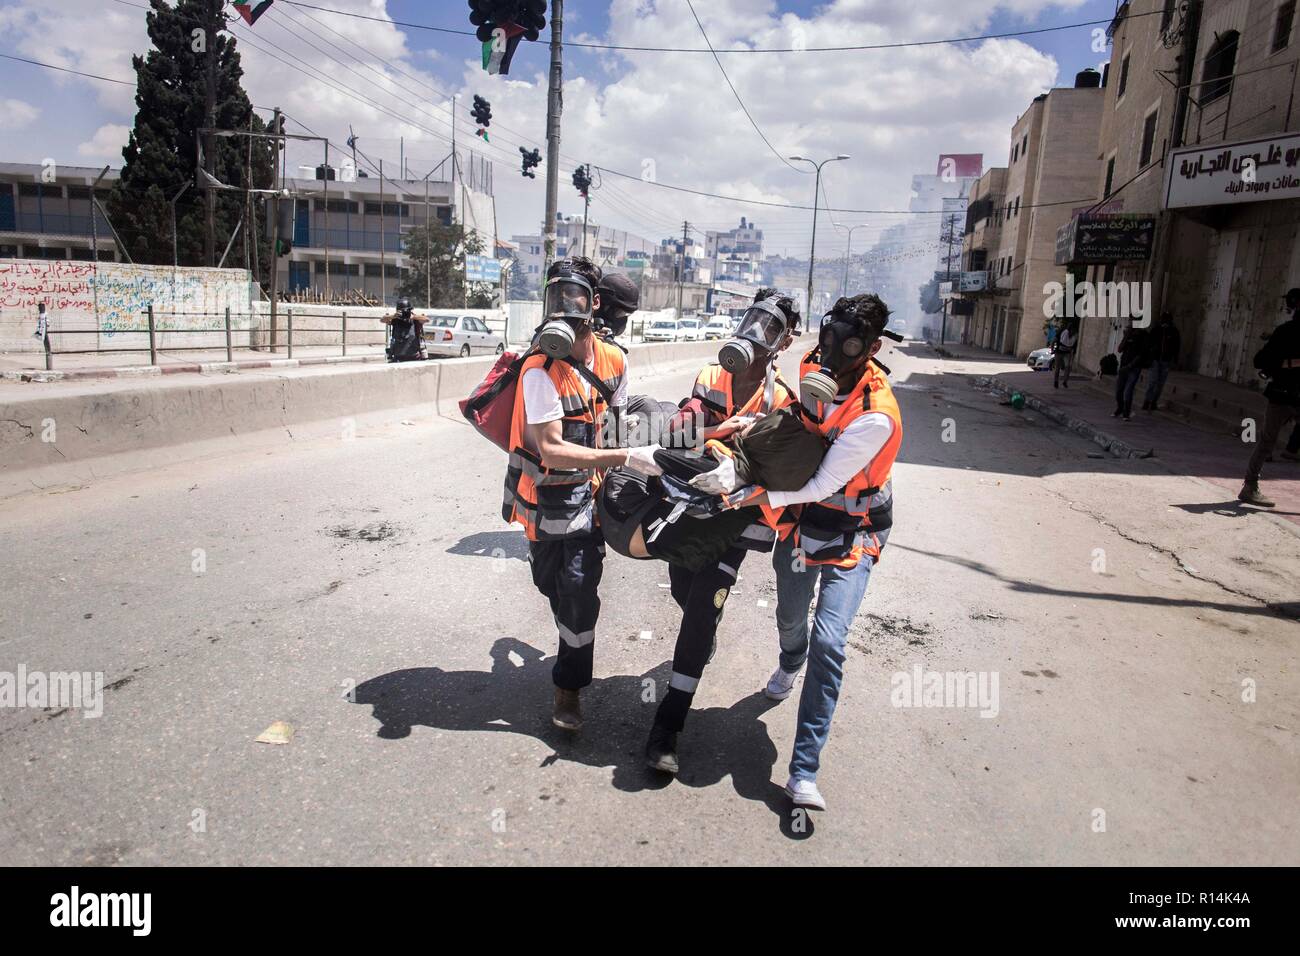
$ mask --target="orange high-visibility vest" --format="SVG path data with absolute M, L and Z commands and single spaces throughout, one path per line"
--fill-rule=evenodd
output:
M 511 428 L 510 447 L 502 511 L 504 521 L 522 524 L 529 541 L 554 540 L 591 531 L 595 526 L 594 494 L 600 483 L 600 473 L 590 469 L 554 469 L 543 466 L 537 453 L 527 447 L 525 440 L 526 412 L 522 384 L 516 392 Z M 569 363 L 537 354 L 526 359 L 520 371 L 520 380 L 531 369 L 542 368 L 556 387 L 563 411 L 562 430 L 563 440 L 591 448 L 599 447 L 599 429 L 607 408 L 599 393 L 591 387 L 589 400 L 584 394 L 581 376 Z M 595 339 L 593 372 L 612 393 L 616 393 L 626 373 L 623 353 L 615 347 Z
M 873 362 L 869 362 L 865 373 L 848 397 L 826 417 L 824 403 L 801 403 L 799 409 L 807 425 L 816 429 L 832 443 L 859 416 L 871 413 L 884 413 L 893 424 L 892 434 L 871 462 L 836 492 L 823 501 L 802 506 L 796 531 L 795 547 L 801 551 L 807 564 L 854 568 L 864 553 L 879 558 L 892 524 L 892 469 L 904 434 L 899 406 L 884 372 Z M 805 356 L 800 368 L 800 377 L 821 367 Z
M 738 404 L 733 394 L 734 377 L 715 361 L 703 367 L 698 376 L 691 397 L 700 399 L 708 415 L 706 426 L 714 426 L 737 414 L 752 414 L 759 410 L 763 397 L 763 384 L 742 404 Z M 794 394 L 777 372 L 772 408 L 765 411 L 772 411 L 784 407 L 794 401 Z

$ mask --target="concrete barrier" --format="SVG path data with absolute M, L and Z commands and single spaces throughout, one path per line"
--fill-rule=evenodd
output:
M 70 465 L 116 458 L 114 468 L 94 468 L 94 475 L 128 470 L 189 456 L 174 449 L 187 445 L 276 433 L 275 439 L 340 430 L 350 420 L 372 423 L 419 413 L 459 418 L 459 403 L 482 379 L 496 359 L 484 357 L 395 364 L 326 365 L 286 369 L 251 370 L 223 375 L 188 375 L 69 383 L 6 385 L 0 392 L 0 495 L 9 495 L 49 483 Z M 662 373 L 677 366 L 701 364 L 717 353 L 717 342 L 633 346 L 629 357 L 634 392 L 638 377 Z M 76 469 L 73 475 L 88 476 L 90 469 Z

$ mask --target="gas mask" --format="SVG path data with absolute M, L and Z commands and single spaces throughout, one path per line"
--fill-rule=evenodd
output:
M 801 400 L 828 403 L 834 400 L 839 390 L 837 377 L 865 363 L 870 354 L 870 347 L 875 340 L 875 336 L 869 336 L 865 322 L 831 313 L 823 319 L 817 352 L 821 368 L 803 376 L 800 381 Z
M 575 273 L 561 273 L 548 280 L 545 289 L 543 307 L 544 322 L 538 333 L 537 346 L 549 357 L 559 359 L 570 356 L 581 326 L 593 324 L 593 307 L 594 293 L 590 284 L 583 278 Z
M 753 366 L 770 364 L 787 333 L 787 321 L 785 315 L 772 299 L 767 299 L 752 304 L 743 315 L 732 338 L 722 346 L 718 354 L 719 364 L 729 373 L 735 375 Z

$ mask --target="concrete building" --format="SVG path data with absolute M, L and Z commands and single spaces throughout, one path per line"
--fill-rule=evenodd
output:
M 1045 344 L 1049 283 L 1065 281 L 1066 269 L 1056 261 L 1057 234 L 1074 212 L 1087 207 L 1095 189 L 1099 164 L 1096 143 L 1104 97 L 1100 74 L 1087 69 L 1078 75 L 1075 87 L 1054 89 L 1035 98 L 1013 126 L 1005 177 L 989 178 L 987 198 L 995 193 L 997 179 L 1003 180 L 998 205 L 990 211 L 981 205 L 981 221 L 986 222 L 977 247 L 974 241 L 975 220 L 971 221 L 970 263 L 981 249 L 990 270 L 983 290 L 962 297 L 975 300 L 976 319 L 966 337 L 972 341 L 987 341 L 988 347 L 1022 356 Z
M 992 167 L 984 172 L 971 189 L 963 233 L 962 252 L 962 270 L 971 277 L 961 285 L 961 296 L 953 301 L 949 307 L 959 314 L 968 309 L 960 341 L 1001 352 L 1013 351 L 1015 344 L 1006 333 L 1009 295 L 994 293 L 990 275 L 996 255 L 1001 247 L 1001 233 L 1005 204 L 1007 167 Z
M 705 257 L 710 260 L 710 266 L 715 280 L 754 284 L 761 282 L 763 257 L 763 232 L 755 224 L 742 217 L 738 227 L 724 231 L 707 231 L 705 238 Z
M 89 191 L 102 170 L 96 168 L 9 163 L 0 163 L 0 258 L 92 260 L 92 245 L 97 247 L 100 261 L 117 261 L 119 257 L 116 243 L 104 216 L 95 210 L 94 230 L 98 239 L 92 238 L 92 205 Z M 106 202 L 119 172 L 110 168 L 96 191 L 101 203 Z

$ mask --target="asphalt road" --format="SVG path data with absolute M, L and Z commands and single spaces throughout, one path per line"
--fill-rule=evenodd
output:
M 906 420 L 893 535 L 854 626 L 844 690 L 819 778 L 829 812 L 795 815 L 782 795 L 797 699 L 774 705 L 758 693 L 776 660 L 773 575 L 765 555 L 747 559 L 681 743 L 682 775 L 670 782 L 641 767 L 641 747 L 666 676 L 678 619 L 663 564 L 608 557 L 593 685 L 583 696 L 588 725 L 574 738 L 551 727 L 549 665 L 558 640 L 543 600 L 531 587 L 523 539 L 498 518 L 504 457 L 453 418 L 432 418 L 235 454 L 0 502 L 0 671 L 104 673 L 103 716 L 8 706 L 0 714 L 0 863 L 214 864 L 825 864 L 1270 864 L 1299 862 L 1300 690 L 1295 614 L 1300 538 L 1269 518 L 1216 511 L 1222 490 L 1162 472 L 1157 463 L 1112 461 L 1069 431 L 1005 406 L 914 345 L 888 356 Z M 972 707 L 899 707 L 890 702 L 896 675 L 916 669 L 997 675 L 996 717 Z M 675 400 L 687 391 L 693 372 L 636 380 L 633 389 Z M 276 720 L 295 728 L 284 746 L 254 741 Z

